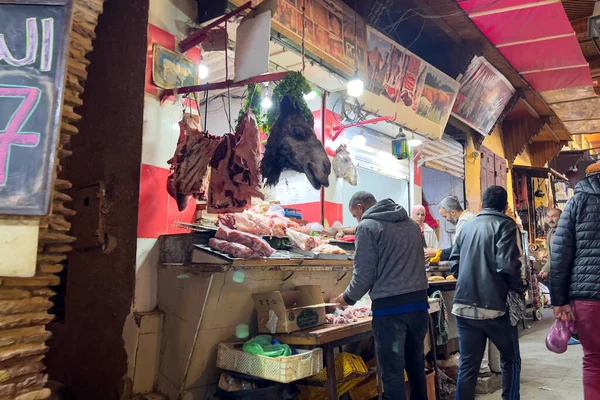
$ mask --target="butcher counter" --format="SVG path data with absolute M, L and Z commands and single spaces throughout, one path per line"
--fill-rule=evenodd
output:
M 252 260 L 233 259 L 209 250 L 205 245 L 212 234 L 195 233 L 179 235 L 166 235 L 159 238 L 159 264 L 157 284 L 158 308 L 165 314 L 159 365 L 159 380 L 163 380 L 161 387 L 170 386 L 174 393 L 183 392 L 183 398 L 202 398 L 213 390 L 218 381 L 220 372 L 216 366 L 218 343 L 242 341 L 258 331 L 256 311 L 252 295 L 256 293 L 290 289 L 303 285 L 320 285 L 326 299 L 344 291 L 352 276 L 353 262 L 349 260 L 326 260 L 299 258 L 281 258 L 285 253 L 274 254 L 275 258 Z
M 341 293 L 351 281 L 353 263 L 349 260 L 323 260 L 296 258 L 280 259 L 234 260 L 198 247 L 207 243 L 211 234 L 195 233 L 178 235 L 166 235 L 159 238 L 157 289 L 158 307 L 164 314 L 164 322 L 158 376 L 165 383 L 161 387 L 170 386 L 174 394 L 182 390 L 185 398 L 202 398 L 213 389 L 218 381 L 219 373 L 216 367 L 217 348 L 219 343 L 239 341 L 258 331 L 256 312 L 252 294 L 283 289 L 291 289 L 301 285 L 320 285 L 325 294 L 325 298 Z

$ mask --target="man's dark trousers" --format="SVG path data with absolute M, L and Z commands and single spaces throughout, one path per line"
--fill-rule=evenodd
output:
M 384 385 L 384 400 L 406 400 L 406 395 L 404 377 L 404 369 L 407 373 L 410 389 L 410 400 L 427 400 L 427 391 L 425 371 L 424 341 L 428 328 L 428 322 L 429 316 L 428 311 L 419 311 L 405 314 L 373 317 L 373 330 L 378 358 Z
M 518 339 L 518 328 L 510 324 L 510 319 L 508 313 L 498 319 L 477 320 L 456 317 L 459 338 L 460 356 L 460 362 L 456 400 L 475 400 L 475 392 L 480 365 L 488 337 L 500 351 L 502 375 L 502 400 L 520 400 L 520 378 L 521 362 Z

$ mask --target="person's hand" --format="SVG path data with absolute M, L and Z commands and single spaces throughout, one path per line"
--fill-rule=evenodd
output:
M 564 322 L 573 321 L 575 321 L 575 316 L 571 305 L 566 304 L 568 305 L 554 307 L 554 315 L 556 319 L 560 319 Z
M 547 279 L 549 277 L 549 273 L 545 271 L 541 271 L 539 274 L 539 278 L 542 279 Z
M 342 294 L 332 297 L 329 302 L 330 303 L 338 304 L 338 306 L 329 306 L 331 311 L 332 308 L 334 310 L 330 312 L 335 312 L 335 309 L 338 308 L 343 309 L 348 306 L 344 299 L 343 292 Z
M 426 260 L 428 260 L 436 256 L 438 251 L 438 249 L 428 248 L 424 250 Z

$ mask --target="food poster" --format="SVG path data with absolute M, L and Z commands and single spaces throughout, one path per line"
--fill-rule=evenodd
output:
M 273 19 L 273 28 L 298 45 L 302 44 L 303 22 L 303 4 L 306 9 L 304 18 L 305 22 L 304 33 L 306 50 L 320 58 L 335 68 L 349 75 L 353 75 L 357 66 L 361 76 L 365 79 L 367 63 L 366 55 L 367 39 L 367 26 L 361 17 L 357 16 L 356 23 L 354 10 L 339 0 L 278 0 L 278 10 Z M 246 0 L 231 0 L 235 5 L 240 6 L 244 4 Z M 257 4 L 263 1 L 259 0 Z
M 367 58 L 368 62 L 368 79 L 366 85 L 367 90 L 380 97 L 377 101 L 371 95 L 366 104 L 376 103 L 378 110 L 386 110 L 386 114 L 397 114 L 397 122 L 406 125 L 406 127 L 434 138 L 439 138 L 442 134 L 449 117 L 459 89 L 459 83 L 427 63 L 419 57 L 408 51 L 372 28 L 368 28 Z M 388 104 L 382 104 L 382 98 Z
M 516 91 L 508 80 L 483 57 L 476 56 L 472 60 L 465 73 L 459 81 L 461 85 L 459 94 L 454 106 L 452 113 L 456 118 L 462 121 L 483 135 L 487 135 L 492 131 L 495 124 Z

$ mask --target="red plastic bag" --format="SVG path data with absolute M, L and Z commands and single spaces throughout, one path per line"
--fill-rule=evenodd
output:
M 553 324 L 547 336 L 546 341 L 546 345 L 547 349 L 555 353 L 560 354 L 564 353 L 567 350 L 568 344 L 572 334 L 575 332 L 575 326 L 573 321 L 565 322 L 557 318 Z

